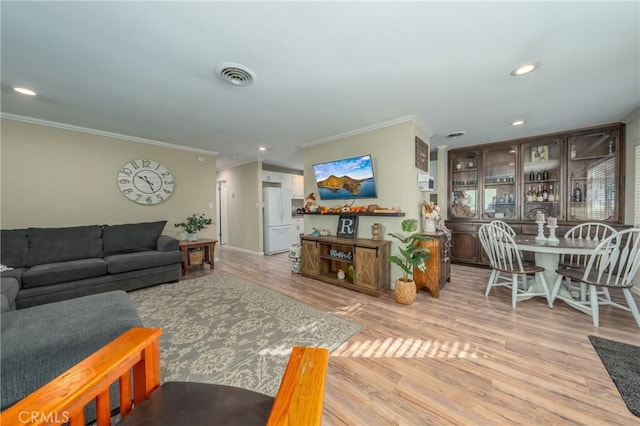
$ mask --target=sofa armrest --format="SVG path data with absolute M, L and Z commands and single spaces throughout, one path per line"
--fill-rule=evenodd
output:
M 175 251 L 179 250 L 179 240 L 169 236 L 165 235 L 161 235 L 157 241 L 157 250 L 165 252 L 171 251 Z

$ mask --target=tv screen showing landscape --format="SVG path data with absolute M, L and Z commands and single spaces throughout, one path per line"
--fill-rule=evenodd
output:
M 313 165 L 314 172 L 320 199 L 325 200 L 344 199 L 367 198 L 377 198 L 371 155 L 360 156 L 323 163 Z

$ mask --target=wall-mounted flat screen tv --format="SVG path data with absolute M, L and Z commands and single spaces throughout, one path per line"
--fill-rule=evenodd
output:
M 371 155 L 361 156 L 337 160 L 313 165 L 314 172 L 320 199 L 325 200 L 345 199 L 368 198 L 377 198 Z

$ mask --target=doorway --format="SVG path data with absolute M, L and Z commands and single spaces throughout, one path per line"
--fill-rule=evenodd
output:
M 218 210 L 219 236 L 218 240 L 220 245 L 224 245 L 228 244 L 228 216 L 227 193 L 227 181 L 219 181 L 218 184 L 217 200 Z

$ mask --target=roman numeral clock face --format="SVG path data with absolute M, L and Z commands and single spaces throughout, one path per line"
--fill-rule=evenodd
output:
M 130 200 L 139 204 L 150 205 L 157 204 L 165 200 L 172 194 L 174 187 L 174 179 L 170 171 L 163 165 L 155 161 L 146 159 L 137 159 L 129 162 L 123 165 L 118 174 L 118 183 L 121 193 Z

